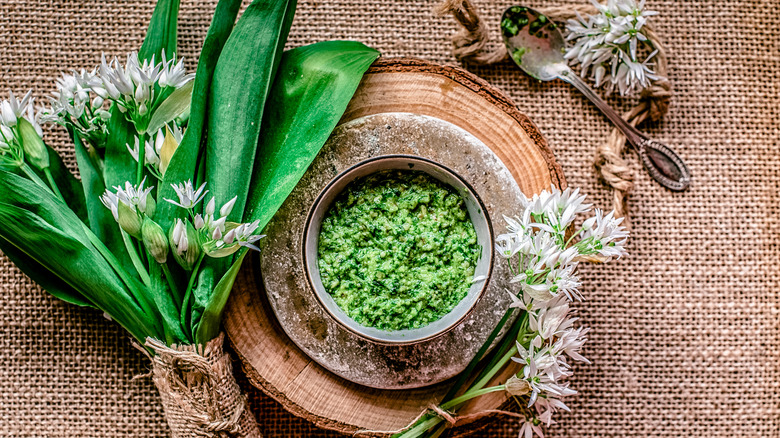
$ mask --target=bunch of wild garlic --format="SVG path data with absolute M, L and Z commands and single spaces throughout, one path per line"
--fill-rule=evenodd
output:
M 598 208 L 593 214 L 578 190 L 567 189 L 562 192 L 553 188 L 524 201 L 522 214 L 514 218 L 505 217 L 508 232 L 497 237 L 496 250 L 509 263 L 514 289 L 508 292 L 513 302 L 501 321 L 471 363 L 439 405 L 442 410 L 455 412 L 466 401 L 490 392 L 506 391 L 525 407 L 525 418 L 520 431 L 521 437 L 543 436 L 542 426 L 553 424 L 555 415 L 561 410 L 569 411 L 564 399 L 577 393 L 566 382 L 573 373 L 570 361 L 589 362 L 580 354 L 590 329 L 578 325 L 569 304 L 573 301 L 582 299 L 577 268 L 579 262 L 597 257 L 606 261 L 624 256 L 628 232 L 621 224 L 623 219 L 614 217 L 614 212 L 604 215 Z M 431 414 L 423 417 L 406 431 L 395 435 L 405 438 L 422 436 L 438 437 L 447 426 L 441 417 Z M 499 332 L 517 311 L 522 312 L 508 329 L 507 335 L 478 374 L 477 366 Z M 520 367 L 504 384 L 486 387 L 487 383 L 507 366 Z M 469 380 L 473 382 L 463 394 L 456 396 L 463 385 Z M 590 214 L 579 226 L 576 221 L 582 214 Z
M 584 18 L 577 12 L 577 20 L 569 20 L 567 26 L 567 40 L 575 43 L 568 49 L 564 57 L 574 65 L 580 64 L 582 77 L 590 76 L 596 87 L 605 85 L 609 94 L 616 88 L 623 95 L 629 95 L 639 92 L 650 85 L 651 81 L 660 79 L 653 70 L 652 59 L 658 51 L 654 50 L 642 60 L 640 46 L 645 45 L 653 49 L 647 36 L 645 26 L 649 17 L 657 15 L 657 12 L 644 10 L 645 0 L 641 0 L 638 4 L 635 0 L 608 0 L 606 4 L 599 3 L 595 0 L 591 0 L 599 12 L 595 15 Z
M 171 344 L 205 344 L 219 333 L 221 315 L 241 263 L 249 249 L 255 249 L 263 228 L 285 200 L 328 137 L 377 52 L 355 41 L 327 41 L 283 52 L 296 4 L 294 0 L 254 0 L 236 22 L 240 0 L 220 0 L 204 44 L 196 75 L 186 73 L 183 61 L 175 56 L 179 0 L 159 0 L 142 47 L 124 60 L 102 58 L 98 66 L 63 75 L 58 79 L 48 107 L 34 113 L 32 92 L 0 102 L 0 237 L 0 250 L 50 293 L 70 303 L 97 308 L 124 327 L 142 344 L 149 337 Z M 44 143 L 40 122 L 64 126 L 73 142 L 80 180 L 68 171 L 59 155 Z

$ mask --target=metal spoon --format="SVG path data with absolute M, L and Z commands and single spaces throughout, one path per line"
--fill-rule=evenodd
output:
M 502 16 L 501 31 L 507 50 L 514 62 L 525 72 L 536 79 L 547 81 L 558 78 L 574 86 L 593 102 L 625 135 L 628 141 L 636 150 L 649 174 L 661 185 L 673 191 L 683 191 L 690 186 L 690 174 L 687 167 L 679 156 L 669 148 L 661 143 L 651 139 L 624 120 L 575 73 L 571 70 L 564 59 L 565 47 L 564 39 L 556 24 L 543 15 L 533 9 L 521 6 L 514 6 L 507 9 Z

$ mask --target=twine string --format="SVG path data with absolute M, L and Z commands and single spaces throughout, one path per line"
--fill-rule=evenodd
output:
M 217 389 L 222 382 L 223 374 L 231 370 L 220 366 L 219 361 L 224 360 L 225 353 L 220 350 L 224 335 L 221 335 L 204 348 L 185 348 L 169 347 L 159 340 L 147 338 L 145 346 L 154 351 L 155 383 L 164 400 L 172 400 L 178 413 L 172 415 L 181 416 L 178 420 L 198 426 L 189 431 L 197 436 L 210 437 L 230 437 L 240 431 L 240 420 L 246 405 L 245 395 L 239 394 L 226 410 Z
M 471 0 L 445 0 L 436 7 L 435 12 L 440 15 L 451 14 L 462 28 L 452 38 L 454 56 L 461 61 L 481 65 L 495 64 L 509 58 L 503 43 L 490 48 L 490 33 L 488 27 L 479 15 Z M 604 182 L 611 187 L 613 192 L 612 203 L 617 217 L 624 217 L 627 225 L 629 212 L 628 205 L 628 197 L 634 186 L 634 175 L 628 161 L 623 157 L 626 147 L 626 137 L 615 127 L 604 143 L 598 147 L 594 164 Z M 668 110 L 669 101 L 672 95 L 670 82 L 666 79 L 668 63 L 666 49 L 651 26 L 645 24 L 646 35 L 650 44 L 657 52 L 654 58 L 657 73 L 660 78 L 641 92 L 639 104 L 621 116 L 635 126 L 648 119 L 656 121 L 662 118 Z M 586 14 L 592 15 L 598 12 L 595 6 L 589 4 L 575 7 L 549 7 L 538 10 L 555 21 L 565 21 Z

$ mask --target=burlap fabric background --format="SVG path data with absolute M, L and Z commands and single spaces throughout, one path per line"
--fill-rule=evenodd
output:
M 648 5 L 663 15 L 654 19 L 657 31 L 669 46 L 671 79 L 675 93 L 670 111 L 663 122 L 645 129 L 678 150 L 695 175 L 692 190 L 678 195 L 663 190 L 637 168 L 637 186 L 631 201 L 633 232 L 629 257 L 608 267 L 584 267 L 586 303 L 580 307 L 583 321 L 594 329 L 586 351 L 594 365 L 579 368 L 574 385 L 582 394 L 572 402 L 574 412 L 551 430 L 551 436 L 780 436 L 780 298 L 777 263 L 780 253 L 780 77 L 779 1 L 690 1 L 648 0 Z M 131 379 L 149 369 L 148 360 L 130 346 L 129 337 L 99 314 L 64 304 L 46 295 L 4 258 L 0 260 L 0 436 L 166 436 L 158 394 L 150 380 Z M 48 92 L 58 71 L 95 65 L 101 52 L 120 55 L 139 47 L 154 1 L 3 0 L 0 6 L 0 90 Z M 355 38 L 378 48 L 387 56 L 412 56 L 453 64 L 448 38 L 456 27 L 450 19 L 432 16 L 433 0 L 302 0 L 290 38 L 291 46 L 332 38 Z M 608 206 L 608 190 L 597 181 L 591 164 L 595 149 L 608 133 L 609 125 L 585 99 L 564 83 L 535 83 L 507 64 L 472 70 L 507 92 L 536 123 L 552 145 L 571 185 L 582 187 L 598 205 Z M 250 396 L 265 436 L 333 436 L 287 414 L 274 402 L 256 391 Z M 192 66 L 210 18 L 214 1 L 184 1 L 181 16 L 181 50 Z M 495 26 L 502 10 L 513 1 L 476 1 L 485 18 Z M 513 436 L 518 432 L 512 421 L 496 421 L 483 436 Z M 535 1 L 531 5 L 546 6 L 560 3 Z M 613 103 L 628 108 L 628 103 L 614 98 Z

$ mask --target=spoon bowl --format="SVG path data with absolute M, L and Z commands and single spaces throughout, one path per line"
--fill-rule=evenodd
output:
M 548 81 L 556 78 L 568 68 L 564 59 L 565 45 L 563 37 L 557 28 L 557 24 L 550 20 L 544 15 L 524 6 L 512 6 L 504 12 L 501 22 L 501 33 L 509 54 L 517 65 L 529 75 L 539 80 Z

